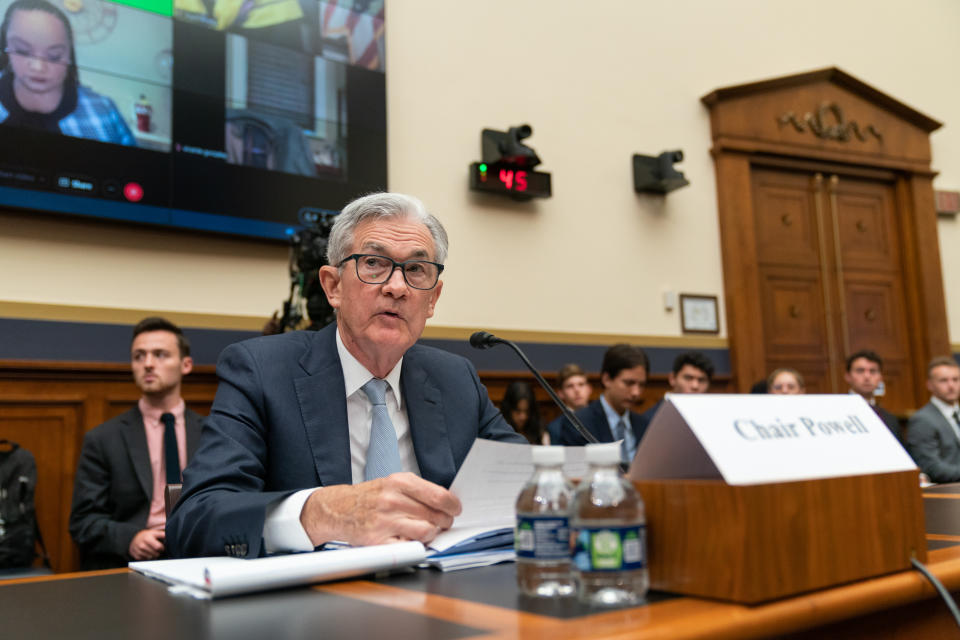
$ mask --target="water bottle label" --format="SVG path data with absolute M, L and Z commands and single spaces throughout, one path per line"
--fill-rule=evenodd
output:
M 565 559 L 570 558 L 569 518 L 561 516 L 534 516 L 518 515 L 515 533 L 515 549 L 518 557 L 522 558 L 548 560 Z
M 582 528 L 578 529 L 573 556 L 573 564 L 579 571 L 626 571 L 645 568 L 646 564 L 646 525 L 634 525 L 622 527 Z

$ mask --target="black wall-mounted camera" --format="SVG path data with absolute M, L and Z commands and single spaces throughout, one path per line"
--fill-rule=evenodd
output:
M 680 149 L 675 151 L 665 151 L 656 157 L 633 154 L 634 189 L 638 192 L 649 192 L 665 194 L 690 184 L 682 172 L 677 171 L 672 164 L 683 161 L 683 153 Z
M 520 141 L 532 136 L 532 128 L 528 123 L 514 127 L 510 127 L 506 132 L 490 129 L 482 129 L 481 142 L 482 161 L 489 164 L 502 163 L 521 168 L 531 169 L 541 162 L 535 151 Z

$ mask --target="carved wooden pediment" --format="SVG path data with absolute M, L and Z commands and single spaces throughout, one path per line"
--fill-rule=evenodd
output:
M 835 160 L 920 170 L 929 168 L 930 158 L 929 133 L 942 125 L 937 121 L 836 68 L 827 69 L 718 89 L 701 98 L 710 110 L 714 148 L 829 158 Z

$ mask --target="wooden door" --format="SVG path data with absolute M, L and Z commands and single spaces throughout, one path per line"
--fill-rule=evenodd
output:
M 914 383 L 907 329 L 908 323 L 894 182 L 822 171 L 797 171 L 755 165 L 751 167 L 752 200 L 754 204 L 757 276 L 762 318 L 762 348 L 767 372 L 779 367 L 794 367 L 805 375 L 808 393 L 842 393 L 848 390 L 843 378 L 846 357 L 859 349 L 872 349 L 883 357 L 887 394 L 882 403 L 893 411 L 902 411 L 912 406 Z
M 901 414 L 928 402 L 924 368 L 930 358 L 950 353 L 932 180 L 929 136 L 941 123 L 839 69 L 830 68 L 716 89 L 701 99 L 709 109 L 717 179 L 718 209 L 731 366 L 735 386 L 743 393 L 778 365 L 796 366 L 806 374 L 811 391 L 847 391 L 843 379 L 845 355 L 869 347 L 883 356 L 888 391 L 881 404 Z

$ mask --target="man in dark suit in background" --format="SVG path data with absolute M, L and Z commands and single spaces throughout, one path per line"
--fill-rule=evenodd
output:
M 960 482 L 960 384 L 960 367 L 952 357 L 943 356 L 932 359 L 927 369 L 927 386 L 932 395 L 930 402 L 912 415 L 909 420 L 907 434 L 907 449 L 922 471 L 935 483 Z
M 672 369 L 668 376 L 668 383 L 671 389 L 671 393 L 685 394 L 692 393 L 707 393 L 714 373 L 714 366 L 711 360 L 701 352 L 695 351 L 688 351 L 680 354 L 674 359 Z M 641 423 L 645 431 L 662 404 L 662 399 L 641 415 Z
M 647 380 L 649 361 L 642 348 L 625 344 L 618 344 L 609 348 L 604 356 L 601 371 L 601 380 L 604 390 L 601 397 L 575 414 L 599 442 L 613 442 L 622 439 L 621 456 L 623 462 L 630 464 L 645 430 L 641 423 L 639 414 L 630 410 L 641 403 Z M 570 446 L 587 444 L 585 440 L 565 418 L 556 444 Z
M 100 569 L 126 566 L 129 561 L 156 559 L 164 554 L 165 521 L 164 488 L 168 481 L 167 459 L 178 465 L 171 471 L 179 483 L 180 473 L 199 441 L 202 417 L 186 408 L 181 395 L 181 378 L 192 370 L 189 342 L 177 326 L 163 318 L 151 317 L 143 320 L 134 328 L 131 349 L 131 365 L 135 383 L 143 394 L 135 407 L 91 430 L 85 435 L 76 473 L 69 525 L 70 532 L 80 551 L 82 569 Z M 168 435 L 171 449 L 167 450 Z
M 875 392 L 883 381 L 882 366 L 882 361 L 878 354 L 870 350 L 861 350 L 850 355 L 846 361 L 846 368 L 845 379 L 849 386 L 851 392 L 860 395 L 870 404 L 874 411 L 898 440 L 902 441 L 901 427 L 898 418 L 878 405 L 876 401 Z
M 525 443 L 495 409 L 469 360 L 443 351 L 416 344 L 444 286 L 439 279 L 447 253 L 447 236 L 441 224 L 415 197 L 387 193 L 365 196 L 347 205 L 337 217 L 328 240 L 327 265 L 320 268 L 320 280 L 330 304 L 337 310 L 337 322 L 317 332 L 293 332 L 245 341 L 224 349 L 218 365 L 220 384 L 197 454 L 184 474 L 184 491 L 167 525 L 169 549 L 175 556 L 229 555 L 254 558 L 268 552 L 311 550 L 331 540 L 363 545 L 409 540 L 428 542 L 450 525 L 462 506 L 448 488 L 476 437 Z

